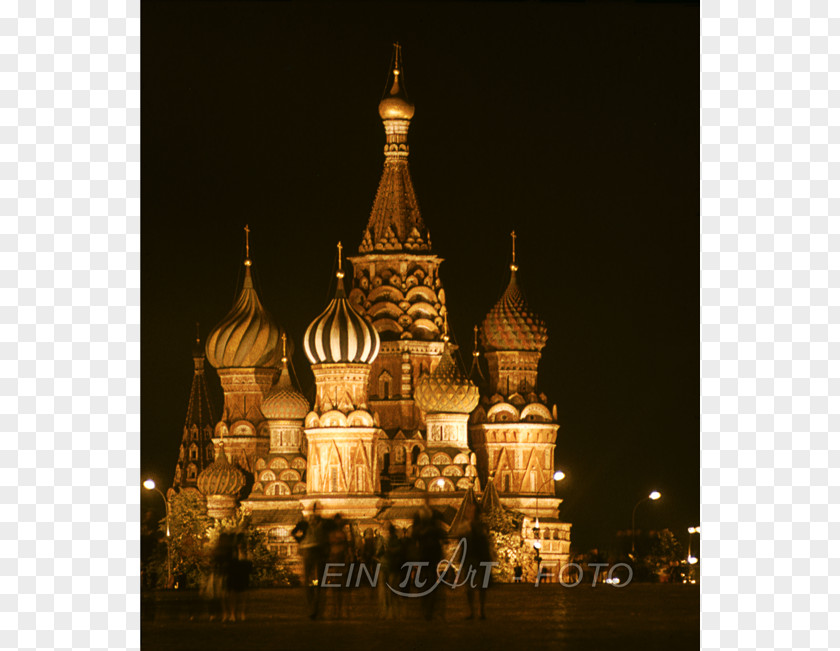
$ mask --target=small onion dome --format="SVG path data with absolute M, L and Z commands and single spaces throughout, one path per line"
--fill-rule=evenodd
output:
M 262 402 L 260 408 L 264 417 L 269 420 L 303 420 L 309 410 L 309 404 L 305 397 L 293 387 L 286 363 L 284 361 L 280 376 Z
M 384 120 L 396 119 L 405 120 L 411 120 L 414 114 L 415 110 L 414 104 L 408 99 L 404 86 L 400 81 L 401 68 L 398 64 L 392 72 L 393 82 L 387 95 L 380 101 L 379 108 L 380 117 Z
M 479 398 L 479 390 L 470 380 L 463 375 L 449 351 L 449 346 L 445 343 L 445 348 L 440 362 L 433 372 L 420 378 L 415 389 L 414 396 L 416 404 L 426 413 L 458 413 L 467 414 L 472 412 L 478 404 Z
M 236 496 L 245 484 L 245 477 L 241 470 L 233 466 L 229 463 L 221 443 L 217 448 L 215 461 L 201 472 L 197 479 L 197 486 L 200 492 L 206 496 L 219 495 Z
M 361 363 L 370 364 L 378 354 L 380 346 L 380 339 L 377 331 L 347 300 L 343 283 L 343 273 L 340 269 L 337 273 L 338 280 L 336 294 L 326 309 L 308 327 L 304 336 L 304 351 L 312 364 L 335 363 Z
M 481 337 L 484 348 L 490 351 L 541 351 L 548 339 L 546 324 L 536 313 L 530 310 L 516 280 L 516 270 L 512 265 L 510 282 L 502 296 L 484 319 L 481 329 Z
M 207 359 L 216 368 L 275 367 L 279 365 L 282 354 L 278 343 L 283 332 L 263 306 L 253 285 L 249 264 L 246 269 L 243 287 L 232 309 L 210 334 L 206 344 Z

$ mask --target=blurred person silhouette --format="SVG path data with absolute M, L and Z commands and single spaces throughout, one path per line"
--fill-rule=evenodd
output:
M 219 536 L 210 553 L 209 569 L 201 591 L 203 596 L 207 601 L 209 620 L 213 621 L 218 618 L 225 622 L 227 618 L 227 582 L 234 549 L 234 538 L 232 534 L 223 532 Z
M 330 587 L 329 593 L 331 597 L 333 605 L 332 613 L 334 617 L 339 619 L 345 616 L 344 607 L 344 597 L 346 588 L 345 584 L 348 578 L 348 570 L 351 559 L 349 540 L 346 530 L 347 522 L 337 512 L 329 525 L 327 535 L 329 550 L 328 555 L 329 571 L 328 571 Z
M 397 614 L 397 607 L 396 596 L 388 586 L 397 587 L 401 581 L 400 574 L 405 557 L 404 540 L 400 538 L 394 525 L 388 521 L 385 536 L 379 536 L 375 560 L 379 564 L 380 570 L 377 585 L 380 618 L 393 619 Z
M 301 519 L 290 534 L 298 543 L 304 566 L 304 587 L 307 603 L 308 617 L 315 620 L 321 613 L 322 590 L 321 586 L 328 549 L 325 524 L 318 512 L 318 505 L 316 501 L 312 506 L 312 510 L 308 518 Z
M 430 506 L 428 494 L 424 500 L 424 504 L 415 515 L 412 530 L 414 549 L 418 559 L 422 564 L 418 570 L 418 576 L 417 585 L 420 592 L 425 594 L 421 597 L 423 616 L 427 621 L 433 618 L 438 597 L 438 565 L 442 559 L 443 555 L 442 543 L 443 533 L 440 523 L 440 515 Z
M 490 584 L 491 563 L 493 558 L 489 536 L 481 518 L 480 506 L 477 505 L 463 537 L 466 545 L 465 561 L 458 580 L 465 582 L 469 611 L 468 619 L 473 619 L 475 615 L 475 593 L 478 592 L 479 602 L 479 618 L 485 620 L 485 610 L 486 592 Z
M 249 586 L 249 580 L 253 565 L 250 559 L 245 536 L 241 533 L 237 538 L 228 569 L 227 594 L 227 616 L 230 621 L 236 621 L 237 617 L 242 622 L 245 618 L 245 612 L 247 604 L 247 597 L 246 592 Z

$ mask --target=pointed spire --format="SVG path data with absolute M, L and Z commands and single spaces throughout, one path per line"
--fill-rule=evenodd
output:
M 245 259 L 244 264 L 247 267 L 251 266 L 250 254 L 249 241 L 249 236 L 250 230 L 248 225 L 246 224 L 244 228 L 246 241 L 246 255 Z
M 430 237 L 421 216 L 408 166 L 409 147 L 407 141 L 407 133 L 415 110 L 405 91 L 405 79 L 401 46 L 395 43 L 393 58 L 385 93 L 378 109 L 386 131 L 385 165 L 366 229 L 359 249 L 359 253 L 384 252 L 427 252 L 431 250 Z
M 516 250 L 515 246 L 516 238 L 515 230 L 511 232 L 512 248 L 512 261 L 510 267 L 511 271 L 515 273 L 518 269 L 518 265 L 516 263 Z

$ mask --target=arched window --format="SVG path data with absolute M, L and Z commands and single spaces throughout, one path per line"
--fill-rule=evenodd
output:
M 198 459 L 198 447 L 194 444 L 192 444 L 189 449 L 189 458 L 192 462 L 193 461 Z
M 378 379 L 378 392 L 380 399 L 386 400 L 390 398 L 390 388 L 392 377 L 386 370 L 383 370 Z
M 197 470 L 195 464 L 190 464 L 187 468 L 187 481 L 195 481 L 197 474 Z
M 382 472 L 386 475 L 389 471 L 390 463 L 390 453 L 386 452 L 383 457 L 383 468 Z
M 509 473 L 505 473 L 503 477 L 503 492 L 507 493 L 511 492 L 511 476 Z
M 415 445 L 412 449 L 411 456 L 411 464 L 416 465 L 420 451 L 420 447 Z

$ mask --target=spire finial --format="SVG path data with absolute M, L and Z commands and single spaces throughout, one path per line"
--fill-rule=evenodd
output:
M 246 258 L 244 264 L 246 266 L 251 266 L 250 254 L 249 245 L 249 236 L 250 230 L 248 225 L 246 224 L 244 228 L 245 233 L 246 237 Z
M 472 353 L 475 358 L 479 357 L 478 344 L 478 326 L 474 324 L 474 348 Z
M 286 347 L 287 337 L 285 333 L 283 333 L 282 336 L 282 356 L 281 361 L 284 365 L 286 364 L 288 360 L 286 354 Z
M 401 47 L 398 41 L 394 43 L 394 73 L 395 77 L 399 77 L 400 71 Z
M 343 247 L 340 240 L 337 245 L 338 253 L 338 269 L 336 273 L 336 277 L 340 279 L 344 278 L 344 273 L 342 269 L 342 251 Z
M 196 323 L 196 343 L 198 344 L 200 341 L 200 325 L 198 321 Z
M 511 271 L 518 271 L 518 265 L 516 265 L 516 254 L 515 245 L 516 237 L 515 230 L 511 232 L 512 246 L 512 261 L 510 267 Z
M 444 325 L 443 336 L 443 340 L 446 344 L 449 340 L 448 315 L 448 310 L 444 310 L 443 313 Z

